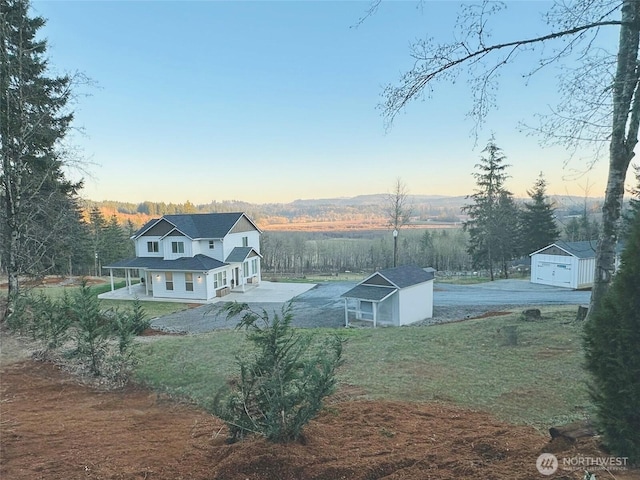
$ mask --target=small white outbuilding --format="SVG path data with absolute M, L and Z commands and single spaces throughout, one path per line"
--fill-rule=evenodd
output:
M 345 309 L 345 326 L 349 326 L 351 320 L 364 320 L 373 322 L 374 327 L 379 324 L 399 326 L 413 323 L 433 316 L 433 284 L 435 276 L 432 269 L 424 269 L 417 266 L 407 265 L 378 271 L 366 278 L 352 289 L 343 294 Z
M 589 288 L 593 286 L 595 274 L 595 258 L 597 241 L 587 241 L 571 242 L 557 241 L 552 244 L 530 254 L 531 260 L 531 282 L 533 283 L 577 289 Z M 621 247 L 619 244 L 616 254 L 616 267 L 618 266 Z

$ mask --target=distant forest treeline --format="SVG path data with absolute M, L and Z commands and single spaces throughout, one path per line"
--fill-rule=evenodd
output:
M 197 205 L 187 202 L 180 204 L 157 202 L 132 203 L 112 201 L 96 202 L 86 201 L 84 207 L 93 242 L 89 242 L 88 264 L 79 270 L 99 272 L 101 265 L 133 254 L 132 242 L 126 240 L 132 233 L 149 220 L 166 214 L 244 211 L 264 230 L 261 240 L 262 264 L 265 275 L 321 273 L 332 274 L 347 271 L 367 273 L 393 265 L 393 240 L 385 216 L 385 195 L 371 195 L 346 199 L 300 200 L 286 204 L 255 204 L 239 201 L 226 201 Z M 466 197 L 411 196 L 412 212 L 410 225 L 401 229 L 398 241 L 398 263 L 435 267 L 438 271 L 465 272 L 472 270 L 472 262 L 468 252 L 468 235 L 460 226 L 465 219 L 460 210 L 467 202 Z M 599 200 L 570 197 L 555 199 L 555 213 L 563 238 L 570 241 L 592 238 L 596 232 L 600 206 Z M 120 235 L 115 235 L 116 222 L 120 224 Z
M 60 239 L 67 250 L 55 251 L 48 262 L 45 274 L 104 275 L 102 266 L 135 255 L 130 236 L 150 219 L 167 214 L 243 211 L 253 218 L 263 231 L 261 242 L 262 264 L 265 275 L 326 273 L 331 274 L 347 271 L 367 273 L 393 265 L 393 238 L 385 216 L 384 195 L 346 199 L 304 200 L 283 204 L 254 204 L 237 201 L 213 202 L 203 205 L 145 202 L 138 204 L 112 201 L 106 202 L 81 201 L 79 217 L 81 221 L 68 227 L 67 237 Z M 410 224 L 400 229 L 398 240 L 398 264 L 415 264 L 432 267 L 444 272 L 470 271 L 473 265 L 468 252 L 468 234 L 461 228 L 462 216 L 459 209 L 467 200 L 463 197 L 415 197 L 411 198 L 413 213 Z M 599 202 L 577 199 L 565 200 L 563 204 L 557 202 L 555 212 L 562 238 L 569 241 L 596 238 Z M 0 271 L 7 264 L 0 260 Z
M 225 212 L 245 212 L 264 230 L 340 231 L 382 229 L 387 225 L 388 219 L 385 215 L 385 203 L 388 195 L 377 194 L 343 198 L 308 200 L 298 200 L 288 203 L 274 203 L 256 204 L 236 200 L 214 201 L 207 204 L 195 205 L 189 201 L 182 203 L 171 203 L 146 201 L 139 203 L 112 201 L 85 201 L 85 208 L 87 212 L 96 207 L 108 218 L 115 215 L 122 225 L 131 222 L 137 229 L 152 218 L 168 214 Z M 410 225 L 419 226 L 432 226 L 457 224 L 466 219 L 460 209 L 469 202 L 465 197 L 432 196 L 424 195 L 408 195 L 412 212 Z M 556 206 L 556 215 L 561 224 L 566 217 L 579 216 L 586 211 L 597 218 L 601 205 L 601 199 L 566 196 L 551 197 Z

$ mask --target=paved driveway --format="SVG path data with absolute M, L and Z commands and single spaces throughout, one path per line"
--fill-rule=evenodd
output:
M 575 291 L 562 288 L 533 284 L 525 280 L 499 280 L 494 282 L 472 285 L 460 285 L 436 283 L 434 287 L 434 318 L 422 323 L 426 324 L 439 323 L 481 315 L 489 311 L 526 308 L 531 305 L 568 305 L 589 304 L 590 291 Z M 308 328 L 317 327 L 337 328 L 344 325 L 344 301 L 340 296 L 354 286 L 355 282 L 325 282 L 317 285 L 308 290 L 293 296 L 292 301 L 295 326 Z M 234 328 L 239 319 L 227 319 L 220 311 L 220 303 L 182 311 L 153 320 L 152 326 L 163 330 L 195 333 L 199 333 L 223 328 Z M 240 293 L 235 300 L 247 302 L 255 311 L 280 312 L 285 303 L 287 295 L 280 295 L 273 297 L 258 295 L 260 287 L 253 292 L 248 292 L 243 298 Z M 285 288 L 285 284 L 269 288 Z M 276 302 L 264 301 L 274 297 Z M 294 289 L 292 295 L 298 290 Z

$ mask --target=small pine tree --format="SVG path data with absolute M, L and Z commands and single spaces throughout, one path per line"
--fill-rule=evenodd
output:
M 592 398 L 596 408 L 597 421 L 602 431 L 605 444 L 617 455 L 628 457 L 631 463 L 640 463 L 640 279 L 640 212 L 637 212 L 630 227 L 621 261 L 621 266 L 598 309 L 594 311 L 585 327 L 585 338 L 586 366 L 592 377 L 591 390 Z
M 75 334 L 75 338 L 77 345 L 77 353 L 81 356 L 88 359 L 90 363 L 89 367 L 92 374 L 99 376 L 108 345 L 108 340 L 110 333 L 110 329 L 100 310 L 99 301 L 85 281 L 83 281 L 81 287 L 76 293 L 73 298 L 71 309 L 75 317 L 76 325 Z
M 556 241 L 561 236 L 554 218 L 554 208 L 552 203 L 548 201 L 546 193 L 546 182 L 541 172 L 533 188 L 534 189 L 526 191 L 531 199 L 531 203 L 525 202 L 521 215 L 521 228 L 522 254 L 527 255 Z
M 292 317 L 291 304 L 283 307 L 282 315 L 275 314 L 271 319 L 265 310 L 260 314 L 251 311 L 246 304 L 230 303 L 225 308 L 228 316 L 243 315 L 238 327 L 246 329 L 249 339 L 257 349 L 249 359 L 237 358 L 240 369 L 240 378 L 230 392 L 220 392 L 214 401 L 213 410 L 228 425 L 231 441 L 237 441 L 252 433 L 262 435 L 269 441 L 283 443 L 294 441 L 300 437 L 302 429 L 321 410 L 323 399 L 333 392 L 336 383 L 335 373 L 341 362 L 343 340 L 335 336 L 323 344 L 314 346 L 312 336 L 296 332 L 291 326 Z

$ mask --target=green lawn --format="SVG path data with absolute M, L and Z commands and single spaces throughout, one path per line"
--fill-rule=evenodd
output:
M 148 318 L 154 318 L 190 308 L 189 304 L 174 302 L 167 302 L 145 301 L 142 305 L 146 313 Z M 39 287 L 30 289 L 31 292 L 37 294 L 43 293 L 53 298 L 60 298 L 65 292 L 71 296 L 79 287 L 48 286 L 46 287 Z M 127 300 L 100 300 L 100 304 L 103 309 L 117 308 L 121 310 L 129 310 L 132 306 L 132 302 Z M 91 290 L 96 296 L 100 294 L 111 290 L 110 282 L 103 284 L 92 286 Z M 125 287 L 125 279 L 116 279 L 114 286 L 116 289 Z M 0 298 L 6 297 L 6 289 L 0 292 Z
M 515 423 L 532 425 L 542 429 L 582 418 L 590 408 L 586 385 L 586 375 L 582 368 L 581 335 L 582 325 L 575 322 L 575 307 L 543 309 L 543 320 L 538 322 L 523 322 L 517 314 L 429 327 L 371 328 L 315 331 L 318 336 L 339 333 L 349 340 L 345 346 L 345 363 L 339 374 L 340 384 L 363 394 L 364 398 L 409 401 L 444 401 L 475 409 L 490 411 L 500 418 Z M 138 380 L 166 393 L 189 398 L 206 407 L 226 380 L 236 372 L 234 355 L 246 351 L 244 333 L 236 331 L 221 331 L 202 335 L 164 338 L 141 346 L 141 362 L 137 370 Z M 516 325 L 518 345 L 508 345 L 505 327 Z

